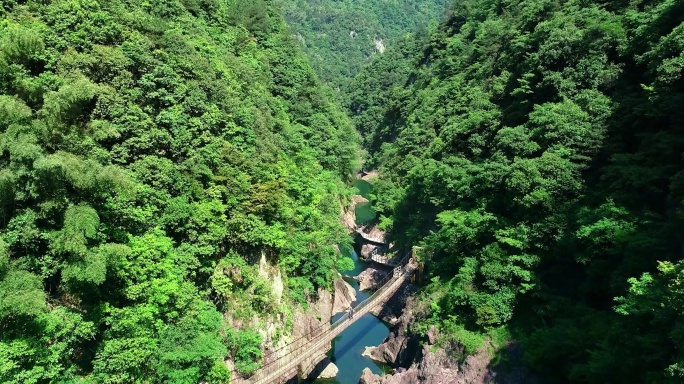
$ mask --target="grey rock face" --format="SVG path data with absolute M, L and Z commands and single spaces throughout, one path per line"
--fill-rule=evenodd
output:
M 371 289 L 376 287 L 378 283 L 385 275 L 384 273 L 376 269 L 372 268 L 368 268 L 362 272 L 354 278 L 359 282 L 360 286 L 359 290 L 364 290 Z
M 327 367 L 319 374 L 318 378 L 321 379 L 332 379 L 336 377 L 339 371 L 338 367 L 333 363 L 332 362 L 327 365 Z
M 356 299 L 356 293 L 353 287 L 341 278 L 338 278 L 334 284 L 334 301 L 332 310 L 332 314 L 334 315 L 341 312 L 345 312 Z

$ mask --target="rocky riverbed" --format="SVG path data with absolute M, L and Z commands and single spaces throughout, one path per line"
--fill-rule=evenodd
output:
M 415 295 L 416 287 L 407 283 L 390 301 L 382 313 L 377 313 L 386 321 L 394 324 L 388 337 L 377 347 L 366 347 L 364 355 L 395 368 L 391 374 L 380 376 L 365 369 L 359 383 L 364 384 L 486 384 L 490 383 L 511 384 L 525 384 L 540 383 L 520 364 L 520 348 L 515 344 L 508 344 L 501 353 L 509 364 L 505 367 L 494 364 L 495 356 L 491 344 L 487 343 L 475 354 L 467 357 L 461 361 L 455 357 L 461 355 L 463 349 L 456 345 L 450 346 L 448 350 L 437 346 L 438 334 L 434 327 L 423 337 L 410 332 L 421 320 L 424 310 Z
M 374 268 L 367 268 L 357 276 L 354 278 L 359 282 L 360 288 L 359 286 L 360 291 L 377 288 L 378 282 L 382 280 L 386 275 L 386 273 Z

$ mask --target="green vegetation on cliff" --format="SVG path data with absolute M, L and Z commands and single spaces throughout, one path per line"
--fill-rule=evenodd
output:
M 448 19 L 428 36 L 409 40 L 377 59 L 352 82 L 347 102 L 375 163 L 383 175 L 374 190 L 382 222 L 399 245 L 421 244 L 433 253 L 426 262 L 431 279 L 424 296 L 433 303 L 423 326 L 438 325 L 445 340 L 454 339 L 472 350 L 481 334 L 505 325 L 522 344 L 524 360 L 536 371 L 559 382 L 598 383 L 680 383 L 684 378 L 682 303 L 684 184 L 684 4 L 680 1 L 564 1 L 466 0 L 455 2 Z
M 405 34 L 436 24 L 443 19 L 445 9 L 450 0 L 366 0 L 362 1 L 352 0 L 331 1 L 327 0 L 279 0 L 279 6 L 283 9 L 287 22 L 305 49 L 315 70 L 323 81 L 330 86 L 343 88 L 379 50 L 392 45 Z
M 346 185 L 356 162 L 358 139 L 347 117 L 329 98 L 277 11 L 263 0 L 157 0 L 150 2 L 123 0 L 89 0 L 23 1 L 3 0 L 0 9 L 0 382 L 17 383 L 75 382 L 81 378 L 94 383 L 165 382 L 180 383 L 225 382 L 229 374 L 223 359 L 234 360 L 237 371 L 248 373 L 260 365 L 261 336 L 252 329 L 233 329 L 222 314 L 246 324 L 260 314 L 287 316 L 294 301 L 303 302 L 331 284 L 338 258 L 335 246 L 347 238 L 339 222 L 340 199 L 349 193 Z M 278 305 L 271 283 L 258 271 L 260 258 L 279 266 L 286 277 L 284 296 Z

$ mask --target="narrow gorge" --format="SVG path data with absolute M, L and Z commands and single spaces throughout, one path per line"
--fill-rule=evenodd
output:
M 0 384 L 76 383 L 343 384 L 626 384 L 678 384 L 684 382 L 684 289 L 684 0 L 146 0 L 0 0 Z

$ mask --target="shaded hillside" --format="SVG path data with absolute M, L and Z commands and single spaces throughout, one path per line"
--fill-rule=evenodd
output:
M 432 304 L 422 324 L 423 331 L 436 324 L 444 346 L 460 344 L 459 353 L 473 353 L 483 342 L 483 335 L 509 333 L 522 344 L 524 360 L 535 370 L 564 383 L 681 382 L 684 376 L 681 303 L 683 190 L 684 106 L 684 8 L 681 1 L 526 2 L 490 0 L 456 2 L 449 18 L 430 35 L 391 54 L 395 61 L 376 60 L 352 84 L 349 105 L 375 162 L 385 177 L 374 186 L 382 224 L 399 244 L 421 244 L 433 254 L 426 260 L 431 280 L 423 298 Z

